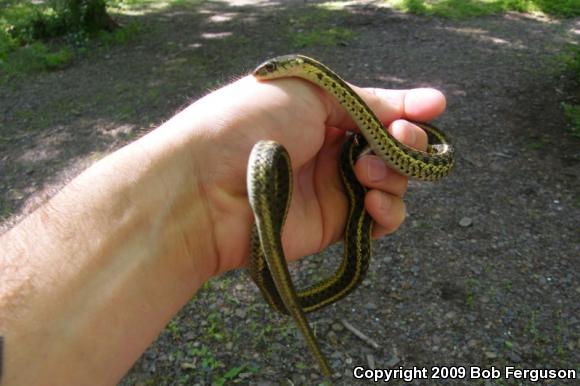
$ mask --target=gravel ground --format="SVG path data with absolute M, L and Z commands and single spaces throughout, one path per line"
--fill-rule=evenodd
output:
M 408 219 L 396 234 L 378 241 L 370 271 L 361 288 L 341 302 L 308 316 L 336 374 L 333 384 L 354 384 L 353 367 L 396 369 L 426 368 L 433 377 L 432 367 L 477 366 L 486 368 L 573 369 L 580 369 L 580 251 L 579 142 L 568 136 L 559 102 L 579 90 L 567 90 L 553 65 L 565 43 L 578 38 L 580 20 L 552 20 L 517 14 L 454 21 L 405 15 L 372 3 L 361 3 L 336 11 L 314 9 L 310 2 L 210 1 L 162 9 L 139 16 L 122 16 L 124 24 L 136 19 L 146 27 L 126 45 L 97 48 L 65 70 L 13 79 L 0 87 L 0 214 L 5 218 L 4 229 L 31 210 L 80 171 L 104 155 L 148 131 L 189 102 L 271 56 L 297 51 L 318 58 L 354 84 L 391 88 L 438 87 L 448 96 L 448 111 L 436 122 L 455 139 L 459 159 L 452 175 L 439 184 L 411 183 L 407 197 Z M 315 384 L 323 382 L 292 321 L 271 312 L 244 271 L 234 271 L 208 283 L 171 322 L 123 380 L 121 385 L 194 384 Z M 341 245 L 291 266 L 296 281 L 315 280 L 338 263 Z M 501 378 L 472 380 L 473 384 L 527 384 L 531 381 Z M 467 384 L 469 379 L 447 379 L 408 382 L 407 384 Z M 366 343 L 345 328 L 345 321 L 373 340 Z M 542 381 L 538 384 L 565 384 L 561 381 Z

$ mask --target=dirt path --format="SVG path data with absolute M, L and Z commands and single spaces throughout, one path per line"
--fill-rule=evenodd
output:
M 407 200 L 409 217 L 398 233 L 377 243 L 369 275 L 362 287 L 347 299 L 310 317 L 333 369 L 341 374 L 337 384 L 351 384 L 353 366 L 384 368 L 446 366 L 514 366 L 524 368 L 577 368 L 580 361 L 580 251 L 579 144 L 565 135 L 565 123 L 559 107 L 561 84 L 550 58 L 559 52 L 580 20 L 549 21 L 516 14 L 459 21 L 414 17 L 371 5 L 361 5 L 339 11 L 315 10 L 300 0 L 272 6 L 268 1 L 236 6 L 234 0 L 166 9 L 137 18 L 147 29 L 127 45 L 98 50 L 66 70 L 11 81 L 0 88 L 0 215 L 7 217 L 26 212 L 90 163 L 152 128 L 191 100 L 247 71 L 264 58 L 296 51 L 318 58 L 355 84 L 396 88 L 427 86 L 440 88 L 448 97 L 448 110 L 437 123 L 454 137 L 460 157 L 453 175 L 440 184 L 412 184 Z M 122 384 L 206 384 L 230 378 L 245 384 L 289 379 L 296 385 L 321 381 L 292 322 L 271 313 L 244 272 L 232 272 L 209 284 L 179 313 L 127 376 Z M 340 252 L 340 247 L 294 266 L 297 278 L 318 276 L 337 261 L 324 258 Z M 375 350 L 346 331 L 339 320 L 345 319 L 376 341 L 380 348 Z M 506 384 L 500 380 L 480 384 Z

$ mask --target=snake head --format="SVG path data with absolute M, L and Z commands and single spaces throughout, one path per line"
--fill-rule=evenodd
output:
M 261 79 L 268 79 L 271 74 L 276 72 L 276 71 L 278 67 L 278 63 L 273 59 L 271 59 L 261 64 L 253 71 L 253 75 L 258 78 Z
M 264 80 L 277 78 L 281 77 L 292 76 L 291 71 L 304 63 L 305 57 L 298 55 L 286 55 L 280 56 L 268 60 L 260 64 L 252 73 L 257 79 Z

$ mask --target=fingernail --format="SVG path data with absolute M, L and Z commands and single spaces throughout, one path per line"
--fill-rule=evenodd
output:
M 410 125 L 412 124 L 407 123 L 406 136 L 407 143 L 411 146 L 413 146 L 416 144 L 417 138 L 416 128 L 412 126 Z
M 386 176 L 387 172 L 387 168 L 385 164 L 382 160 L 377 157 L 370 157 L 368 171 L 369 180 L 372 182 L 377 182 L 383 180 Z
M 409 122 L 400 120 L 393 123 L 393 134 L 402 142 L 410 146 L 414 146 L 417 139 L 416 129 Z

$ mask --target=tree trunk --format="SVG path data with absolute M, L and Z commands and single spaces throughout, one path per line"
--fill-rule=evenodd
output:
M 105 0 L 55 0 L 55 10 L 63 16 L 69 28 L 94 32 L 102 30 L 111 31 L 118 27 L 117 23 L 113 20 L 107 12 Z

